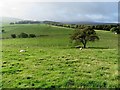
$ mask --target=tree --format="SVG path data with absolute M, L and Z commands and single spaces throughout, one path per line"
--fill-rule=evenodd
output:
M 6 32 L 4 31 L 6 30 L 2 30 L 2 33 Z
M 13 25 L 15 23 L 11 22 L 10 25 Z
M 36 37 L 36 35 L 34 34 L 29 34 L 29 37 L 32 38 Z
M 13 38 L 16 38 L 16 34 L 11 34 L 12 39 Z
M 112 32 L 116 31 L 116 27 L 113 27 L 109 30 Z
M 86 47 L 86 45 L 88 41 L 92 41 L 99 40 L 99 37 L 97 36 L 95 31 L 90 27 L 86 27 L 86 28 L 79 30 L 75 30 L 75 32 L 71 37 L 71 39 L 76 41 L 77 42 L 81 42 L 84 46 L 85 49 Z
M 113 27 L 109 30 L 112 32 L 117 32 L 115 33 L 120 34 L 120 29 L 117 27 Z
M 19 38 L 27 38 L 28 36 L 29 35 L 25 33 L 21 33 L 19 36 Z
M 119 33 L 120 35 L 120 27 L 118 26 L 116 31 L 118 35 Z

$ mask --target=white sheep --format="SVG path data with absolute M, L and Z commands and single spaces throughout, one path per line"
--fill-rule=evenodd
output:
M 81 48 L 78 49 L 82 50 L 82 46 Z
M 116 31 L 115 34 L 117 34 Z
M 20 52 L 26 52 L 26 50 L 20 50 Z

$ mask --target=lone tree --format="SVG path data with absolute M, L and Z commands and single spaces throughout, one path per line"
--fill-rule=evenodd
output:
M 90 27 L 86 27 L 83 29 L 79 30 L 75 30 L 75 32 L 71 37 L 71 39 L 76 41 L 77 42 L 81 42 L 84 46 L 85 49 L 86 47 L 86 45 L 88 41 L 92 41 L 99 40 L 99 37 L 97 36 L 95 31 Z

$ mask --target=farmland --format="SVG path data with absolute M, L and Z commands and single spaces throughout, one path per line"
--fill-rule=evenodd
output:
M 109 31 L 96 30 L 96 32 L 100 38 L 100 40 L 93 43 L 94 42 L 89 42 L 86 49 L 78 50 L 80 49 L 73 48 L 73 44 L 69 42 L 71 42 L 69 37 L 73 33 L 73 29 L 42 24 L 28 24 L 26 25 L 23 24 L 19 25 L 5 25 L 4 28 L 5 32 L 3 33 L 2 46 L 2 87 L 5 88 L 85 88 L 102 88 L 100 87 L 111 88 L 118 87 L 118 79 L 120 78 L 118 75 L 118 36 L 113 33 Z M 11 34 L 13 34 L 13 33 L 17 35 L 21 33 L 22 32 L 29 33 L 33 33 L 37 35 L 37 37 L 35 38 L 14 38 L 16 39 L 11 38 Z M 26 50 L 26 52 L 18 52 L 21 50 Z

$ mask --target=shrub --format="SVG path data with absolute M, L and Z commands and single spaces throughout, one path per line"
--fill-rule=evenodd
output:
M 27 38 L 28 36 L 28 34 L 26 33 L 21 33 L 21 34 L 17 36 L 20 38 Z
M 32 38 L 36 37 L 36 35 L 34 34 L 29 34 L 29 37 Z
M 120 34 L 120 30 L 119 27 L 113 27 L 109 30 L 112 32 L 117 32 L 115 33 Z
M 2 33 L 6 32 L 4 31 L 6 30 L 2 30 Z
M 16 38 L 16 34 L 11 34 L 12 39 L 13 38 Z
M 116 31 L 117 28 L 115 27 L 113 27 L 109 30 L 112 32 Z

